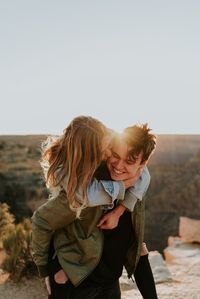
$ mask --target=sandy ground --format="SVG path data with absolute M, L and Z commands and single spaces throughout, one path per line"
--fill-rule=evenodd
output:
M 170 282 L 161 283 L 156 285 L 156 287 L 159 299 L 200 299 L 200 265 L 199 263 L 191 265 L 184 264 L 180 264 L 168 264 L 168 268 L 172 275 L 173 280 Z M 122 299 L 141 299 L 142 297 L 136 287 L 132 290 L 124 291 L 122 293 Z
M 188 265 L 182 262 L 180 265 L 179 263 L 168 265 L 168 266 L 173 278 L 172 282 L 168 282 L 162 283 L 156 285 L 157 290 L 159 299 L 200 299 L 200 263 L 195 263 Z M 47 294 L 43 283 L 40 279 L 36 278 L 29 280 L 24 279 L 19 283 L 13 283 L 8 280 L 8 275 L 4 273 L 0 269 L 0 299 L 43 299 L 47 298 Z M 131 282 L 130 286 L 126 287 L 130 290 L 122 290 L 122 299 L 140 299 L 142 298 L 139 292 L 136 287 Z M 0 252 L 0 262 L 1 262 L 3 254 L 4 253 Z
M 44 287 L 43 283 L 38 279 L 33 279 L 31 280 L 24 280 L 19 283 L 5 282 L 7 283 L 0 283 L 0 299 L 14 299 L 12 298 L 19 299 L 46 299 L 47 297 Z
M 0 299 L 14 299 L 12 298 L 19 299 L 43 299 L 47 298 L 46 291 L 44 287 L 44 283 L 38 278 L 35 278 L 30 280 L 24 279 L 18 283 L 14 283 L 10 281 L 9 280 L 9 276 L 8 274 L 3 272 L 0 267 Z M 5 255 L 4 251 L 0 249 L 0 265 L 1 267 L 2 262 L 5 257 Z

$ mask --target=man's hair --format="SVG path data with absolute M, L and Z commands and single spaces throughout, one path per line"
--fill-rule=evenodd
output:
M 130 126 L 125 129 L 124 130 L 122 135 L 124 140 L 128 146 L 129 148 L 129 152 L 131 159 L 135 160 L 140 153 L 142 152 L 142 158 L 141 163 L 142 163 L 147 160 L 155 148 L 156 144 L 156 137 L 154 134 L 150 133 L 151 129 L 149 128 L 147 123 L 144 123 L 146 124 Z

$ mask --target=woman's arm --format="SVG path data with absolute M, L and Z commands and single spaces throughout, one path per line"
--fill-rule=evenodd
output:
M 119 200 L 119 205 L 113 210 L 102 217 L 97 226 L 101 228 L 102 229 L 112 229 L 118 226 L 118 223 L 119 219 L 124 212 L 125 210 L 129 210 L 131 212 L 133 211 L 137 200 L 142 200 L 142 198 L 145 194 L 148 188 L 150 181 L 150 175 L 148 170 L 145 166 L 140 177 L 136 182 L 135 185 L 130 188 L 126 191 L 124 200 L 120 201 Z
M 107 180 L 100 180 L 94 179 L 88 187 L 87 191 L 88 205 L 89 207 L 103 205 L 108 209 L 112 209 L 114 206 L 114 201 L 117 200 L 127 209 L 132 212 L 137 201 L 138 200 L 142 200 L 147 190 L 150 183 L 150 175 L 147 167 L 145 166 L 140 176 L 136 181 L 132 178 L 127 182 Z M 81 201 L 81 187 L 79 192 L 77 192 L 77 198 Z
M 112 209 L 114 205 L 114 202 L 117 198 L 118 200 L 122 200 L 124 199 L 126 186 L 125 185 L 122 181 L 102 180 L 98 180 L 94 178 L 87 188 L 87 206 L 89 207 L 100 206 L 100 205 L 105 206 L 106 209 Z M 76 192 L 76 195 L 77 199 L 80 203 L 82 200 L 82 190 L 81 185 Z M 67 185 L 64 180 L 62 184 L 62 186 L 66 192 Z
M 125 195 L 124 200 L 119 203 L 121 204 L 127 208 L 128 210 L 132 212 L 138 199 L 140 202 L 145 195 L 145 194 L 149 186 L 151 177 L 149 172 L 147 166 L 145 166 L 142 172 L 140 177 L 132 187 L 127 189 Z

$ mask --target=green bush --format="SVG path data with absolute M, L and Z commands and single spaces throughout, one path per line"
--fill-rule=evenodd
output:
M 14 228 L 10 229 L 4 237 L 3 242 L 3 247 L 5 251 L 7 256 L 3 263 L 2 268 L 6 271 L 10 273 L 10 278 L 15 281 L 19 281 L 22 276 L 30 276 L 35 274 L 35 268 L 34 264 L 32 260 L 30 244 L 31 242 L 31 223 L 29 219 L 27 219 L 20 223 L 14 226 Z
M 13 229 L 14 227 L 14 220 L 15 220 L 13 215 L 9 212 L 9 206 L 5 203 L 0 203 L 0 241 L 0 249 L 2 246 L 2 241 L 4 237 L 7 233 L 9 231 Z

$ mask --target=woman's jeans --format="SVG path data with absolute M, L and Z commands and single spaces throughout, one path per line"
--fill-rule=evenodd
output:
M 77 287 L 75 287 L 69 282 L 62 284 L 51 285 L 52 293 L 49 297 L 49 299 L 120 299 L 121 297 L 119 285 L 118 281 L 108 286 L 100 286 L 84 285 L 84 283 Z
M 119 281 L 117 280 L 114 282 L 107 285 L 99 284 L 101 285 L 93 284 L 92 282 L 84 281 L 78 286 L 74 287 L 70 281 L 68 281 L 64 284 L 59 284 L 55 282 L 54 277 L 55 273 L 61 269 L 56 256 L 56 258 L 54 259 L 49 259 L 49 274 L 51 290 L 51 294 L 48 299 L 119 299 L 121 298 L 121 294 L 119 285 Z

